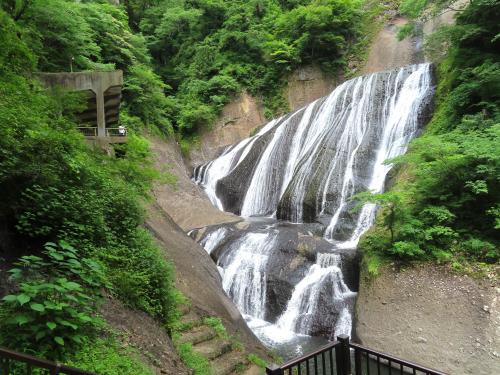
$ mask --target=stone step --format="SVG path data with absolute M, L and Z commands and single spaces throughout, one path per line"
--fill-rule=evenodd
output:
M 188 331 L 182 332 L 180 340 L 179 338 L 180 343 L 185 343 L 189 342 L 195 345 L 207 341 L 211 340 L 216 337 L 216 333 L 211 327 L 203 326 L 198 326 L 200 327 L 195 327 Z
M 242 372 L 239 373 L 239 375 L 265 375 L 265 369 L 261 368 L 254 364 L 251 364 L 247 369 Z
M 229 375 L 236 371 L 239 373 L 246 368 L 247 361 L 245 357 L 244 353 L 236 351 L 231 351 L 224 354 L 213 360 L 211 364 L 212 370 L 213 375 Z
M 188 304 L 183 304 L 178 307 L 178 308 L 181 314 L 184 315 L 188 314 L 191 310 L 191 306 Z
M 197 353 L 201 355 L 210 360 L 212 360 L 232 350 L 231 343 L 227 341 L 223 341 L 216 339 L 211 339 L 213 340 L 203 342 L 193 346 L 193 350 Z
M 192 329 L 194 327 L 200 326 L 203 322 L 201 318 L 198 315 L 191 311 L 187 314 L 182 316 L 180 320 L 182 324 L 191 327 L 188 329 Z

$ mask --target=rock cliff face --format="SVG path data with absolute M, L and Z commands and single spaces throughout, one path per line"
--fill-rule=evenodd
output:
M 370 282 L 362 272 L 356 307 L 355 326 L 357 338 L 365 345 L 452 374 L 490 375 L 498 372 L 500 360 L 500 286 L 494 278 L 478 280 L 462 275 L 455 274 L 442 267 L 424 264 L 410 268 L 398 270 L 388 266 L 381 269 L 380 276 Z
M 343 77 L 334 78 L 325 73 L 317 65 L 310 65 L 299 68 L 290 75 L 287 80 L 288 84 L 285 90 L 285 96 L 287 99 L 290 111 L 294 111 L 307 105 L 315 100 L 328 95 L 334 88 L 344 80 Z
M 224 108 L 219 118 L 213 126 L 211 130 L 205 131 L 201 136 L 199 148 L 191 150 L 189 163 L 193 166 L 202 164 L 217 157 L 223 150 L 227 146 L 236 143 L 245 138 L 257 127 L 265 123 L 264 109 L 260 101 L 247 93 L 244 92 L 237 96 L 228 104 Z
M 193 167 L 214 159 L 228 146 L 238 142 L 247 137 L 259 127 L 267 122 L 264 113 L 264 108 L 261 102 L 247 93 L 243 92 L 226 105 L 212 129 L 201 134 L 200 147 L 191 151 L 188 164 Z M 284 95 L 287 100 L 290 111 L 294 111 L 328 94 L 343 80 L 330 77 L 317 66 L 303 66 L 291 74 L 287 80 L 288 84 L 285 89 Z
M 192 229 L 220 223 L 239 221 L 240 218 L 232 214 L 223 212 L 214 207 L 200 187 L 194 184 L 190 178 L 192 172 L 186 165 L 181 155 L 179 145 L 173 140 L 162 140 L 155 138 L 151 138 L 151 149 L 155 159 L 158 170 L 171 173 L 178 179 L 176 185 L 162 184 L 158 184 L 154 190 L 155 201 L 174 221 L 178 225 L 186 232 Z

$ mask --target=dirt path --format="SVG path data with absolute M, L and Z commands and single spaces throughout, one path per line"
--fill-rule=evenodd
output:
M 380 276 L 371 282 L 361 279 L 356 308 L 356 333 L 360 341 L 367 346 L 453 374 L 493 375 L 500 372 L 500 285 L 496 279 L 476 280 L 466 276 L 454 274 L 444 268 L 427 264 L 398 271 L 391 267 L 383 267 Z

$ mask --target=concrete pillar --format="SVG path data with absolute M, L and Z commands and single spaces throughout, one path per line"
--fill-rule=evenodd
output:
M 103 90 L 99 89 L 96 90 L 97 121 L 98 133 L 98 137 L 105 137 L 106 135 L 105 113 L 104 98 L 104 94 Z

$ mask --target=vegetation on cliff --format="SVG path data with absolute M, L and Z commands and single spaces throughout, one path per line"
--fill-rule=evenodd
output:
M 500 16 L 500 5 L 497 1 L 475 0 L 457 14 L 455 25 L 442 27 L 426 41 L 426 47 L 440 61 L 437 67 L 438 84 L 435 113 L 421 136 L 413 142 L 407 154 L 393 161 L 400 169 L 398 181 L 390 192 L 376 195 L 366 194 L 361 195 L 362 200 L 379 202 L 383 208 L 376 226 L 362 239 L 360 249 L 371 255 L 379 254 L 406 260 L 421 259 L 434 259 L 440 262 L 452 262 L 456 268 L 467 262 L 496 263 L 500 258 L 498 236 L 500 228 L 499 178 L 500 174 L 500 41 L 498 35 L 498 20 Z M 414 9 L 410 16 L 418 17 L 425 9 L 426 3 L 432 3 L 442 11 L 454 2 L 426 2 L 407 0 L 403 2 L 403 9 Z
M 79 96 L 43 90 L 31 73 L 40 70 L 68 70 L 72 55 L 80 68 L 92 68 L 96 64 L 120 64 L 131 69 L 135 66 L 141 73 L 129 72 L 128 87 L 143 75 L 154 77 L 150 67 L 134 62 L 140 49 L 135 47 L 124 12 L 104 3 L 79 3 L 52 0 L 30 2 L 27 8 L 14 7 L 21 2 L 3 2 L 0 12 L 0 190 L 3 196 L 0 205 L 0 267 L 1 273 L 7 263 L 10 268 L 12 287 L 0 286 L 7 294 L 0 303 L 0 345 L 53 359 L 66 360 L 74 357 L 73 363 L 78 366 L 78 358 L 92 357 L 91 348 L 79 353 L 97 335 L 113 341 L 106 328 L 96 317 L 103 292 L 114 295 L 130 306 L 145 311 L 166 325 L 174 318 L 177 296 L 173 284 L 173 269 L 155 244 L 150 234 L 142 228 L 145 214 L 143 204 L 147 200 L 153 180 L 161 177 L 153 169 L 146 140 L 132 131 L 121 158 L 112 158 L 99 149 L 90 148 L 78 132 L 71 114 L 73 109 L 82 108 Z M 145 108 L 156 107 L 149 94 L 154 88 L 145 81 L 136 85 L 137 95 L 128 88 L 124 120 L 140 123 L 142 127 L 155 117 Z M 94 346 L 117 363 L 130 364 L 128 372 L 111 368 L 108 373 L 142 373 L 117 345 Z M 97 18 L 109 19 L 108 32 L 93 30 L 85 23 Z M 106 37 L 116 50 L 105 57 L 103 44 Z M 76 9 L 80 8 L 89 13 L 85 19 Z
M 131 11 L 131 23 L 134 28 L 141 31 L 145 37 L 159 74 L 168 86 L 170 105 L 169 117 L 174 128 L 184 136 L 192 135 L 213 122 L 221 109 L 230 99 L 231 95 L 245 89 L 251 93 L 264 98 L 268 116 L 287 108 L 281 95 L 284 74 L 300 65 L 314 62 L 331 71 L 338 71 L 346 65 L 345 53 L 358 34 L 361 1 L 353 0 L 261 0 L 241 1 L 219 0 L 159 0 L 152 5 L 142 0 L 132 0 L 125 3 Z

